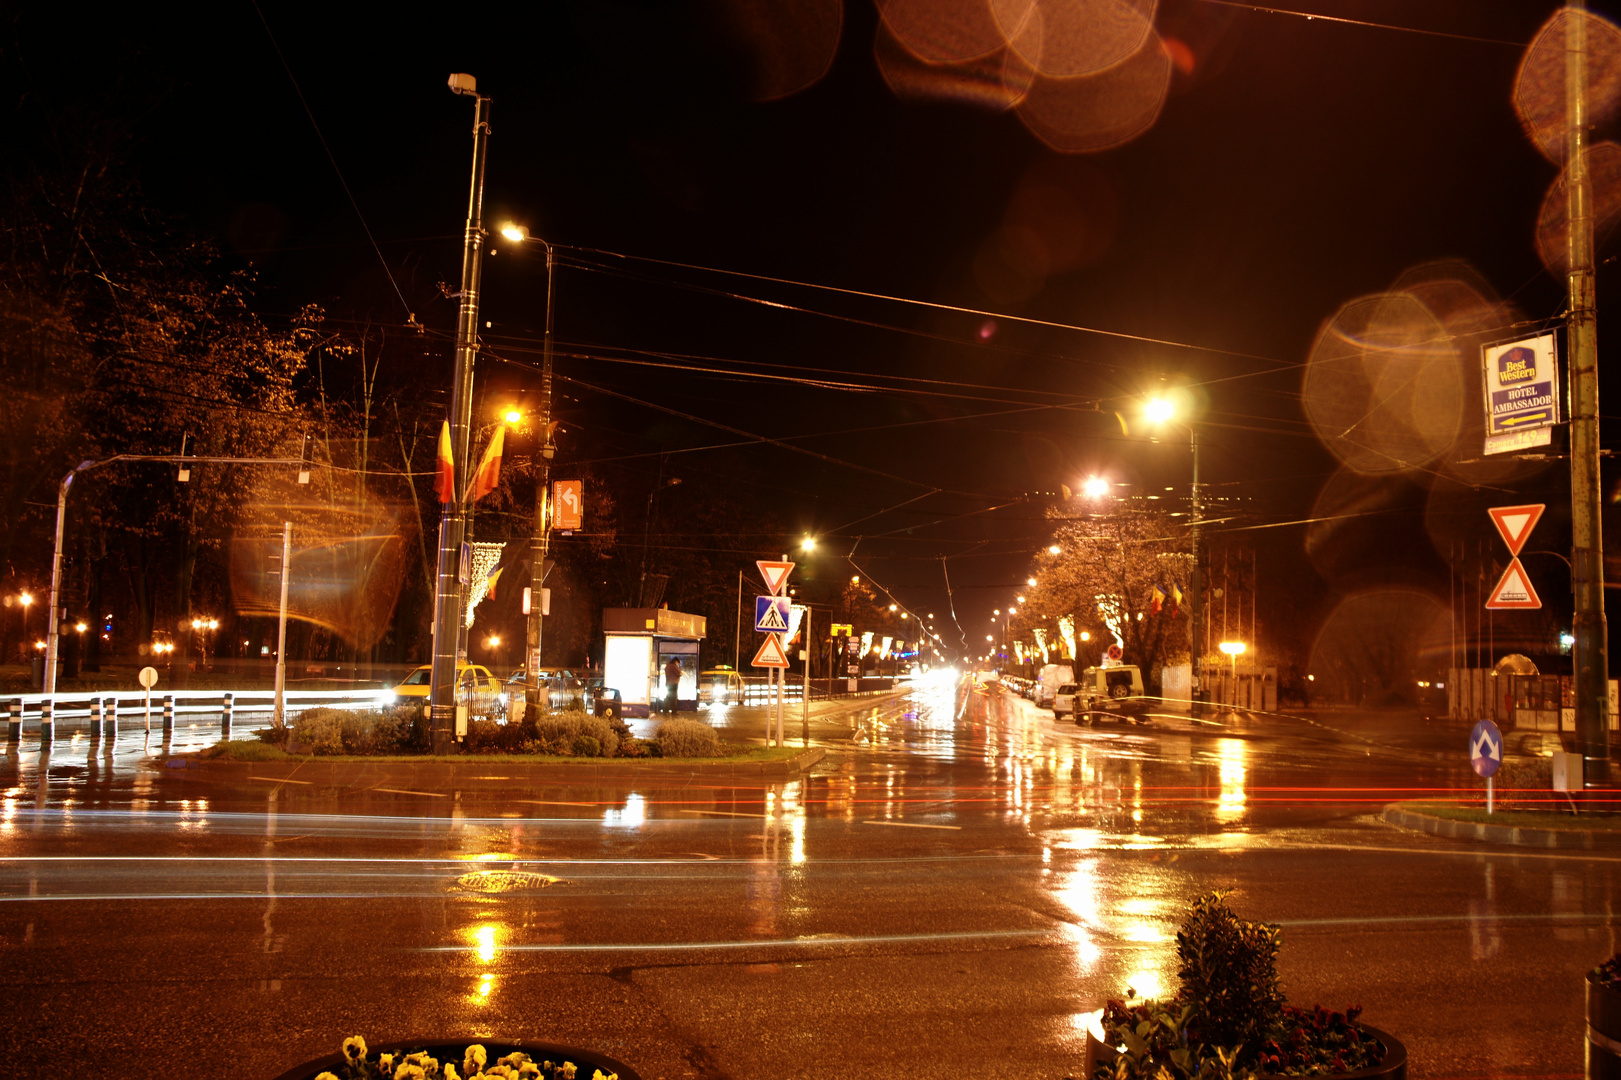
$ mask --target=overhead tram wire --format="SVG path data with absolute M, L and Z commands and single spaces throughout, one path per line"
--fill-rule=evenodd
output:
M 700 425 L 712 427 L 746 438 L 755 443 L 773 446 L 835 465 L 914 487 L 929 488 L 933 485 L 855 463 L 803 447 L 796 446 L 780 438 L 762 435 L 631 395 L 569 376 L 555 374 L 554 378 L 594 392 L 675 416 Z M 995 497 L 984 494 L 940 487 L 939 492 L 975 499 L 993 501 Z M 533 366 L 509 358 L 493 357 L 524 368 Z
M 1283 367 L 1299 366 L 1294 363 L 1263 355 L 1130 333 L 1011 314 L 837 286 L 826 285 L 755 273 L 731 270 L 591 248 L 575 247 L 570 249 L 628 261 L 638 261 L 675 268 L 747 279 L 903 305 L 1053 329 L 1065 330 L 1134 342 L 1260 361 Z M 794 305 L 736 294 L 725 294 L 736 298 L 797 311 Z
M 1525 48 L 1529 42 L 1492 38 L 1419 28 L 1268 6 L 1240 0 L 1201 0 L 1206 3 L 1260 13 L 1294 16 L 1305 20 L 1347 25 L 1478 43 Z

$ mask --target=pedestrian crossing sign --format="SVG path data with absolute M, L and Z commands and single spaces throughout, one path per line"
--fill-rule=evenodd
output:
M 777 633 L 786 633 L 790 631 L 791 599 L 785 596 L 757 596 L 755 628 L 756 632 Z

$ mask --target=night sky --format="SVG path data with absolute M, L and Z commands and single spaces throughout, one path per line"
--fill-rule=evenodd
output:
M 30 95 L 125 118 L 147 195 L 258 272 L 260 305 L 274 320 L 314 301 L 342 325 L 402 325 L 410 312 L 435 335 L 421 360 L 391 363 L 383 382 L 443 398 L 456 306 L 436 286 L 459 278 L 473 105 L 445 88 L 450 72 L 470 72 L 493 99 L 485 225 L 516 219 L 558 247 L 556 326 L 562 414 L 575 432 L 559 460 L 719 476 L 840 556 L 858 542 L 856 563 L 919 612 L 945 605 L 940 556 L 947 560 L 965 627 L 1010 599 L 1047 532 L 1059 485 L 1104 473 L 1136 493 L 1186 491 L 1186 438 L 1147 443 L 1134 413 L 1147 393 L 1184 386 L 1201 405 L 1202 477 L 1236 514 L 1224 540 L 1262 553 L 1262 619 L 1306 634 L 1340 594 L 1378 582 L 1410 582 L 1447 596 L 1446 545 L 1491 539 L 1482 506 L 1531 499 L 1569 513 L 1562 467 L 1477 469 L 1445 463 L 1480 457 L 1466 439 L 1421 466 L 1362 479 L 1343 473 L 1305 417 L 1302 374 L 1321 325 L 1345 303 L 1408 281 L 1465 280 L 1502 299 L 1495 339 L 1559 315 L 1563 283 L 1544 269 L 1535 248 L 1539 203 L 1558 173 L 1524 135 L 1510 96 L 1522 52 L 1555 5 L 1531 0 L 1322 0 L 1294 5 L 1335 21 L 1207 0 L 1169 0 L 1153 12 L 1170 86 L 1158 118 L 1125 144 L 1093 153 L 1057 153 L 998 101 L 1006 68 L 986 60 L 931 67 L 908 57 L 871 2 L 565 4 L 349 8 L 266 0 L 174 10 L 31 10 L 12 15 L 6 45 Z M 530 392 L 544 314 L 543 257 L 535 246 L 486 260 L 484 401 Z M 792 536 L 714 538 L 717 559 L 772 555 Z M 1621 281 L 1608 267 L 1599 272 L 1601 358 L 1608 298 Z M 746 439 L 699 420 L 786 442 L 676 453 Z M 943 24 L 972 23 L 973 4 L 937 4 Z M 1607 372 L 1601 400 L 1611 413 L 1621 384 Z M 1459 370 L 1479 379 L 1473 338 Z M 926 7 L 892 0 L 897 21 Z M 1466 416 L 1479 413 L 1476 387 L 1463 392 Z

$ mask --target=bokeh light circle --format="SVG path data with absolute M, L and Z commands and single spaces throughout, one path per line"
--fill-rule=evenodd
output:
M 1345 305 L 1321 328 L 1307 366 L 1303 388 L 1306 413 L 1320 439 L 1347 466 L 1361 473 L 1385 473 L 1415 468 L 1431 461 L 1455 443 L 1462 423 L 1463 383 L 1459 355 L 1446 330 L 1428 307 L 1408 292 L 1364 296 Z

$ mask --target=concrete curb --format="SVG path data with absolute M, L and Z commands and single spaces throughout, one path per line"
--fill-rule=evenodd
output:
M 1549 849 L 1596 850 L 1621 850 L 1621 834 L 1605 834 L 1582 829 L 1559 830 L 1503 826 L 1447 819 L 1403 809 L 1388 805 L 1379 817 L 1387 823 L 1447 838 Z
M 433 762 L 310 759 L 302 761 L 249 762 L 201 760 L 187 755 L 165 758 L 158 770 L 163 776 L 186 781 L 218 783 L 258 790 L 278 784 L 363 790 L 383 788 L 401 792 L 438 794 L 481 790 L 515 791 L 537 786 L 610 786 L 652 781 L 728 780 L 758 782 L 796 777 L 822 760 L 827 749 L 813 746 L 787 759 L 769 762 L 666 762 L 658 759 L 635 761 L 601 759 L 600 763 L 538 763 L 479 761 L 475 755 L 465 761 Z

